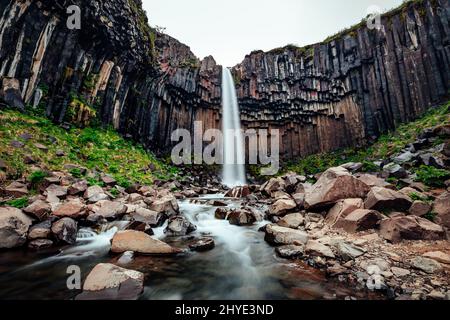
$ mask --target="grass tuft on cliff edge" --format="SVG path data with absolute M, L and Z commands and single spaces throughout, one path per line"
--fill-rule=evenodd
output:
M 124 139 L 112 129 L 108 129 L 88 127 L 83 129 L 77 128 L 66 130 L 54 124 L 49 120 L 43 117 L 25 114 L 12 110 L 0 110 L 0 159 L 6 166 L 5 172 L 7 179 L 15 179 L 24 176 L 29 176 L 37 169 L 31 164 L 24 164 L 32 162 L 43 170 L 58 171 L 68 171 L 63 168 L 67 164 L 72 164 L 111 175 L 117 180 L 119 185 L 126 186 L 132 183 L 150 184 L 155 179 L 166 180 L 176 173 L 176 169 L 164 164 L 140 146 Z M 77 174 L 74 169 L 73 175 Z

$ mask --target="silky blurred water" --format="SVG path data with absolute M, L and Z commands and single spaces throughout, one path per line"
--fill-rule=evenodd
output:
M 163 231 L 164 227 L 155 229 L 155 237 L 181 248 L 186 249 L 186 253 L 173 257 L 149 256 L 135 256 L 131 262 L 120 266 L 145 273 L 145 289 L 140 299 L 305 299 L 343 298 L 349 295 L 355 295 L 354 290 L 336 282 L 327 280 L 323 274 L 299 262 L 280 259 L 275 254 L 274 249 L 264 241 L 264 234 L 257 231 L 264 222 L 247 228 L 230 225 L 227 221 L 214 219 L 215 208 L 205 204 L 193 204 L 187 200 L 180 202 L 180 209 L 187 218 L 198 227 L 194 234 L 181 238 L 166 238 Z M 77 242 L 75 246 L 37 253 L 24 250 L 6 251 L 0 252 L 0 299 L 72 299 L 81 291 L 67 289 L 67 268 L 72 265 L 80 266 L 83 280 L 95 265 L 102 262 L 117 263 L 119 256 L 110 254 L 110 241 L 116 231 L 123 228 L 127 222 L 117 222 L 103 226 L 102 230 L 83 229 L 79 232 Z M 188 244 L 198 237 L 212 237 L 217 245 L 212 251 L 197 253 L 188 251 Z M 239 202 L 227 200 L 230 207 L 239 206 Z M 360 297 L 368 297 L 363 293 L 359 293 Z

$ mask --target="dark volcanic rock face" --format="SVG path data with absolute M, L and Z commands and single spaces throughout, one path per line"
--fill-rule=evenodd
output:
M 171 147 L 170 137 L 173 129 L 184 128 L 193 132 L 195 120 L 203 121 L 204 130 L 221 127 L 221 69 L 210 56 L 199 62 L 187 46 L 149 27 L 139 0 L 117 0 L 113 1 L 83 0 L 71 1 L 80 6 L 82 15 L 81 30 L 69 30 L 66 26 L 67 15 L 64 1 L 4 0 L 0 4 L 0 80 L 17 79 L 8 83 L 19 83 L 20 92 L 27 104 L 45 106 L 47 115 L 56 122 L 75 121 L 82 125 L 87 123 L 95 112 L 102 124 L 109 125 L 154 151 L 167 152 Z M 446 0 L 424 0 L 387 14 L 382 18 L 383 30 L 371 30 L 362 25 L 333 40 L 303 48 L 288 47 L 267 52 L 253 52 L 232 70 L 236 79 L 244 128 L 281 129 L 281 157 L 290 158 L 364 144 L 368 139 L 411 119 L 445 98 L 450 88 L 450 3 Z
M 234 68 L 243 120 L 247 127 L 280 128 L 282 135 L 281 153 L 287 158 L 328 151 L 336 148 L 360 145 L 370 138 L 395 127 L 399 123 L 411 120 L 432 105 L 442 101 L 450 90 L 450 3 L 446 0 L 419 2 L 389 13 L 382 17 L 382 30 L 369 30 L 364 24 L 332 40 L 304 48 L 290 46 L 265 53 L 261 51 L 253 52 L 239 65 Z
M 117 0 L 113 1 L 81 0 L 71 2 L 79 5 L 82 14 L 80 30 L 69 30 L 66 25 L 68 15 L 63 1 L 4 0 L 0 7 L 0 78 L 15 78 L 19 80 L 23 97 L 26 103 L 37 104 L 40 96 L 44 97 L 47 115 L 57 122 L 64 122 L 75 113 L 75 119 L 86 119 L 87 107 L 96 111 L 97 117 L 103 124 L 113 125 L 118 131 L 135 139 L 150 148 L 163 151 L 169 146 L 171 132 L 177 128 L 192 129 L 194 120 L 201 120 L 210 127 L 218 127 L 220 106 L 220 69 L 211 56 L 200 62 L 187 47 L 176 40 L 149 27 L 139 0 Z

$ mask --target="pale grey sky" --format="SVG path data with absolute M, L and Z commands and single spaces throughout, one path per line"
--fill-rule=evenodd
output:
M 233 66 L 241 62 L 247 54 L 254 50 L 260 49 L 265 51 L 290 44 L 305 45 L 318 42 L 335 33 L 358 22 L 367 15 L 368 8 L 375 5 L 385 11 L 401 4 L 403 0 L 219 0 L 143 0 L 144 7 L 149 17 L 150 24 L 166 27 L 166 32 L 188 46 L 200 58 L 213 54 L 217 62 L 226 66 Z

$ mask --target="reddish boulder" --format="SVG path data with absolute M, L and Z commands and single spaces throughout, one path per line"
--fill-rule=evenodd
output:
M 32 250 L 38 250 L 50 248 L 52 245 L 53 247 L 53 241 L 49 239 L 37 239 L 30 241 L 28 244 L 28 248 Z
M 450 137 L 450 126 L 449 124 L 445 124 L 437 127 L 433 129 L 433 134 L 442 137 Z
M 28 195 L 29 192 L 26 185 L 20 182 L 16 181 L 13 182 L 3 189 L 3 195 L 18 198 Z
M 127 300 L 136 299 L 143 292 L 144 274 L 137 271 L 125 269 L 112 264 L 101 263 L 95 266 L 93 270 L 91 270 L 84 283 L 82 293 L 75 298 L 78 300 Z
M 374 175 L 368 174 L 361 174 L 357 176 L 357 178 L 370 187 L 383 187 L 390 188 L 393 186 L 392 185 L 385 181 L 385 180 Z
M 31 204 L 22 210 L 24 211 L 24 212 L 33 216 L 42 221 L 47 219 L 52 209 L 49 203 L 46 202 L 38 199 Z
M 337 167 L 335 168 L 331 168 L 322 174 L 316 184 L 314 184 L 312 188 L 307 191 L 305 198 L 305 208 L 310 210 L 319 209 L 332 206 L 339 200 L 350 198 L 363 198 L 366 196 L 370 189 L 365 183 L 351 175 L 347 170 L 341 167 Z
M 210 250 L 214 249 L 215 245 L 215 243 L 213 239 L 211 238 L 202 238 L 195 241 L 195 242 L 190 244 L 189 247 L 192 251 L 201 252 L 209 251 Z
M 27 233 L 32 223 L 31 219 L 26 215 L 20 209 L 9 207 L 0 207 L 0 249 L 5 248 L 13 248 L 21 246 L 26 242 L 27 237 Z
M 57 221 L 52 225 L 51 230 L 57 240 L 68 243 L 69 244 L 73 244 L 76 242 L 78 227 L 77 222 L 70 218 L 66 217 Z
M 215 218 L 221 220 L 225 220 L 230 212 L 230 211 L 226 209 L 221 207 L 222 208 L 217 208 L 215 212 Z
M 281 198 L 269 207 L 269 214 L 273 216 L 280 216 L 292 210 L 297 208 L 297 204 L 296 203 L 293 199 L 289 199 Z
M 251 193 L 249 187 L 247 186 L 240 186 L 230 189 L 225 195 L 225 197 L 238 198 L 242 198 L 247 196 Z
M 299 208 L 303 208 L 304 206 L 305 197 L 305 193 L 296 193 L 292 195 L 293 198 Z
M 265 235 L 265 240 L 270 243 L 273 244 L 289 245 L 301 243 L 301 244 L 305 244 L 308 242 L 309 238 L 308 234 L 304 231 L 287 228 L 269 224 L 265 229 L 266 234 Z
M 420 217 L 425 215 L 429 213 L 432 209 L 431 205 L 426 202 L 422 201 L 414 201 L 410 209 L 409 208 L 409 213 L 412 215 L 418 216 Z
M 62 199 L 66 196 L 68 192 L 68 188 L 67 187 L 55 184 L 51 184 L 51 185 L 47 187 L 45 191 L 46 191 L 48 197 L 56 197 L 60 199 Z
M 239 209 L 237 210 L 233 210 L 228 216 L 228 220 L 230 224 L 240 226 L 248 226 L 253 224 L 257 221 L 256 220 L 255 216 L 248 210 L 243 209 Z
M 380 235 L 385 239 L 393 243 L 397 243 L 403 240 L 440 240 L 446 237 L 444 229 L 440 226 L 425 219 L 415 216 L 397 216 L 393 218 L 383 220 L 380 224 Z
M 436 219 L 438 223 L 439 223 L 448 228 L 450 228 L 450 193 L 446 192 L 441 195 L 435 200 L 433 210 L 437 215 Z
M 338 202 L 334 207 L 330 209 L 325 219 L 325 223 L 333 227 L 339 228 L 339 223 L 349 215 L 349 214 L 358 209 L 362 209 L 364 207 L 364 203 L 362 199 L 358 198 L 356 199 L 346 199 Z
M 296 229 L 301 226 L 305 224 L 305 219 L 302 214 L 298 213 L 295 213 L 287 215 L 281 219 L 279 220 L 277 224 L 282 227 Z
M 48 238 L 51 234 L 51 225 L 52 225 L 50 220 L 46 220 L 31 227 L 28 234 L 28 239 L 31 240 L 40 239 L 44 239 Z
M 127 209 L 127 208 L 123 203 L 115 201 L 115 202 L 107 200 L 101 200 L 94 205 L 92 206 L 92 210 L 95 216 L 107 219 L 115 219 L 122 216 L 126 213 Z
M 112 240 L 111 252 L 116 253 L 122 253 L 128 251 L 132 251 L 137 253 L 146 254 L 176 254 L 182 251 L 173 247 L 142 232 L 130 230 L 125 231 L 120 231 L 115 234 Z
M 84 203 L 78 198 L 74 198 L 76 199 L 73 199 L 63 203 L 56 207 L 52 214 L 55 216 L 60 217 L 67 217 L 77 219 L 82 217 L 86 215 L 86 207 Z
M 277 191 L 284 191 L 285 189 L 285 183 L 283 179 L 281 178 L 272 178 L 264 184 L 262 185 L 260 191 L 269 196 L 273 195 L 271 194 Z
M 95 203 L 102 200 L 108 200 L 109 198 L 105 193 L 102 187 L 95 185 L 87 188 L 87 189 L 84 193 L 84 198 L 88 200 L 91 203 Z
M 177 199 L 171 194 L 169 194 L 164 196 L 149 203 L 149 209 L 153 211 L 155 211 L 159 213 L 163 213 L 170 217 L 170 216 L 177 215 L 179 212 L 179 208 Z
M 168 224 L 164 231 L 165 234 L 170 237 L 174 237 L 185 236 L 190 233 L 196 231 L 197 227 L 193 224 L 186 218 L 182 216 L 176 216 L 169 219 Z
M 143 222 L 133 221 L 134 222 L 130 222 L 130 224 L 124 229 L 127 230 L 131 230 L 143 232 L 151 236 L 154 235 L 154 232 L 152 228 L 149 224 Z
M 344 219 L 340 222 L 340 226 L 346 231 L 350 233 L 354 233 L 371 229 L 375 229 L 378 225 L 379 221 L 383 218 L 381 214 L 377 211 L 373 210 L 361 209 L 357 209 L 351 213 Z
M 400 192 L 385 188 L 379 187 L 373 187 L 367 196 L 365 203 L 365 209 L 371 209 L 380 211 L 389 210 L 395 210 L 404 212 L 409 210 L 413 202 L 411 198 Z
M 88 184 L 86 180 L 81 180 L 71 185 L 68 189 L 68 194 L 71 195 L 78 195 L 83 193 L 87 190 L 88 186 Z
M 313 240 L 309 240 L 306 245 L 305 250 L 306 254 L 310 255 L 311 256 L 316 256 L 334 259 L 336 257 L 335 256 L 331 249 L 327 246 L 323 244 L 318 241 Z
M 138 207 L 131 215 L 135 221 L 147 223 L 153 227 L 157 227 L 161 225 L 164 221 L 166 216 L 162 213 L 161 213 L 147 209 L 140 207 Z
M 102 175 L 101 178 L 102 182 L 106 185 L 108 186 L 112 186 L 116 184 L 117 183 L 115 179 L 112 177 L 108 175 Z

